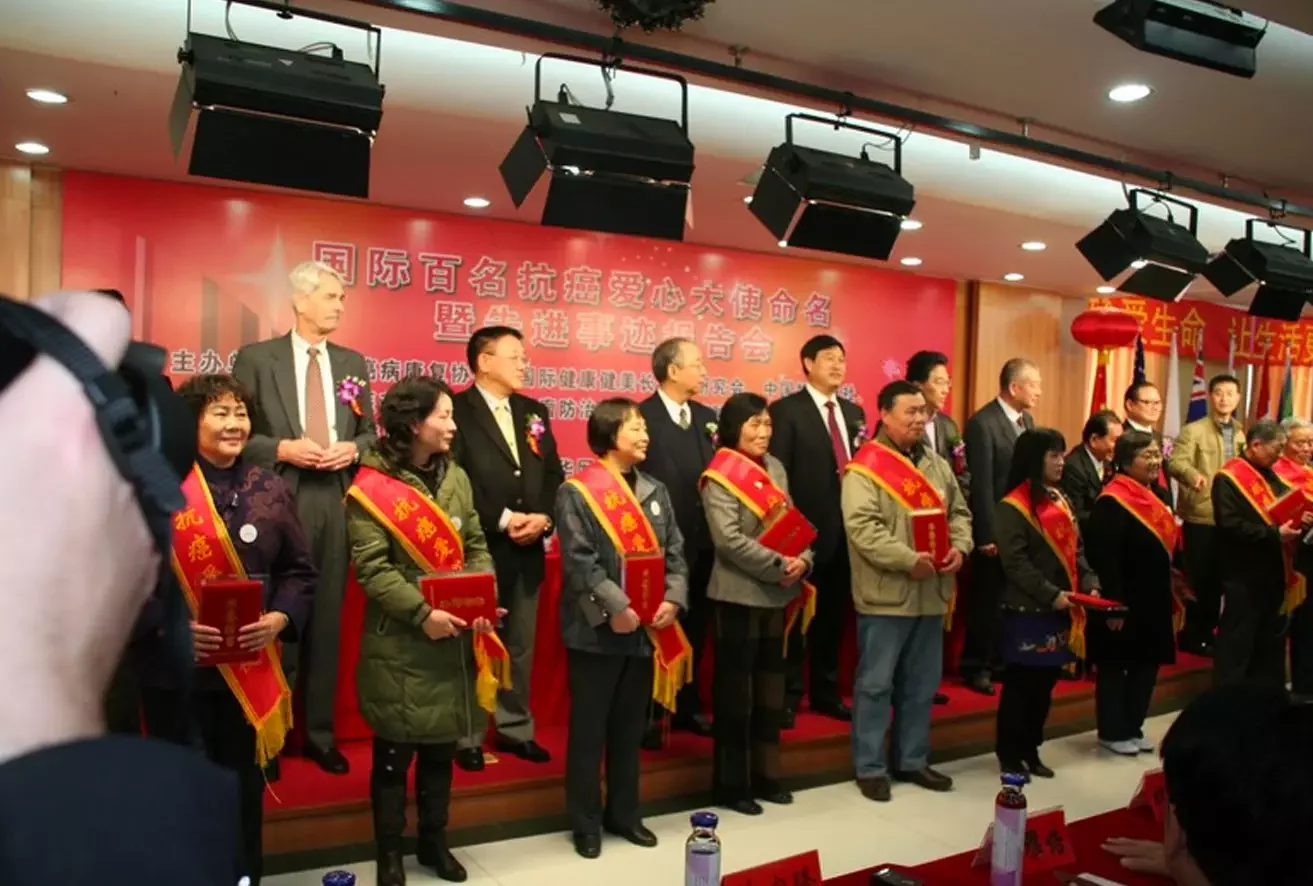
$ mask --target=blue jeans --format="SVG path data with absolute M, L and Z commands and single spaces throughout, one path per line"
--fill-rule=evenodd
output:
M 941 616 L 892 616 L 858 615 L 859 660 L 854 687 L 852 740 L 854 764 L 857 779 L 885 776 L 887 772 L 885 745 L 891 714 L 895 714 L 895 768 L 899 771 L 917 771 L 927 766 L 933 699 L 942 675 L 943 620 Z

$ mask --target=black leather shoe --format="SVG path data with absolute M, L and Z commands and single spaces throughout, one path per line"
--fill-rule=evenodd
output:
M 858 778 L 857 782 L 859 789 L 864 797 L 875 802 L 889 802 L 891 798 L 891 788 L 889 778 L 882 776 L 867 778 Z
M 550 761 L 552 755 L 533 740 L 518 742 L 507 740 L 499 737 L 494 739 L 494 748 L 506 752 L 532 763 L 545 763 Z
M 440 879 L 450 882 L 465 882 L 468 878 L 468 872 L 445 846 L 428 846 L 420 843 L 417 847 L 417 859 L 419 864 L 432 869 Z
M 335 746 L 325 749 L 310 744 L 306 744 L 303 752 L 305 757 L 315 763 L 325 772 L 335 775 L 343 775 L 348 773 L 350 768 L 348 761 Z
M 713 733 L 713 728 L 709 718 L 700 714 L 695 714 L 685 717 L 678 715 L 672 718 L 671 725 L 672 729 L 689 732 L 700 737 L 711 737 Z
M 479 772 L 485 769 L 486 762 L 482 748 L 477 747 L 457 749 L 454 759 L 455 764 L 463 770 L 471 772 Z
M 852 712 L 850 707 L 845 703 L 841 701 L 835 701 L 811 705 L 811 710 L 815 713 L 843 722 L 851 722 L 852 718 Z
M 597 833 L 573 833 L 573 839 L 574 847 L 577 854 L 586 859 L 597 859 L 601 853 L 601 835 Z
M 786 707 L 781 714 L 781 729 L 786 730 L 791 730 L 795 728 L 796 724 L 796 710 L 791 707 Z
M 758 803 L 750 799 L 741 799 L 733 801 L 719 802 L 717 804 L 728 810 L 747 816 L 757 816 L 763 814 L 764 808 Z
M 952 790 L 953 782 L 951 778 L 927 766 L 919 770 L 907 772 L 894 770 L 891 774 L 894 780 L 914 784 L 934 792 L 948 792 Z
M 658 844 L 658 838 L 641 823 L 626 827 L 610 824 L 604 822 L 603 827 L 606 832 L 622 838 L 635 845 L 645 848 L 655 848 Z
M 982 672 L 975 675 L 965 682 L 969 689 L 982 695 L 991 696 L 995 695 L 995 689 L 987 673 Z
M 949 696 L 941 692 L 936 692 L 933 698 L 933 703 L 936 705 L 946 705 L 950 702 Z
M 402 852 L 398 849 L 380 850 L 377 857 L 376 880 L 376 886 L 406 886 L 406 877 Z
M 757 798 L 776 805 L 791 805 L 794 801 L 794 797 L 791 791 L 777 785 L 775 785 L 761 789 L 756 794 Z
M 661 723 L 651 723 L 645 731 L 640 743 L 641 749 L 654 752 L 662 750 L 665 745 L 665 738 L 663 729 Z
M 1026 764 L 1026 768 L 1031 775 L 1041 778 L 1050 779 L 1055 778 L 1055 771 L 1043 764 L 1037 757 Z

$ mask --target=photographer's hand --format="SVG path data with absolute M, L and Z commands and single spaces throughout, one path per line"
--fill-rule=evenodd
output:
M 43 747 L 103 733 L 102 698 L 117 666 L 133 623 L 154 585 L 160 562 L 130 486 L 121 477 L 104 447 L 89 400 L 71 374 L 52 358 L 40 356 L 0 394 L 0 460 L 4 473 L 0 510 L 0 723 L 0 762 Z M 117 367 L 129 342 L 130 318 L 124 307 L 98 293 L 59 293 L 34 302 L 84 340 L 108 367 Z M 91 617 L 69 618 L 80 611 Z

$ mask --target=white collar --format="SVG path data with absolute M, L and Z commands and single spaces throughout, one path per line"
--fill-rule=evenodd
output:
M 837 393 L 828 397 L 821 393 L 808 382 L 805 386 L 805 388 L 819 409 L 825 409 L 827 403 L 834 402 L 837 409 L 839 397 Z
M 317 347 L 320 354 L 327 355 L 327 339 L 321 342 L 317 345 L 313 345 L 305 339 L 294 329 L 290 333 L 291 340 L 295 353 L 308 355 L 310 347 Z
M 1090 450 L 1086 444 L 1082 444 L 1082 447 L 1096 467 L 1098 473 L 1102 474 L 1104 470 L 1104 463 Z
M 1133 430 L 1150 434 L 1154 433 L 1152 427 L 1141 425 L 1128 418 L 1126 421 L 1126 425 Z
M 495 413 L 499 407 L 504 406 L 509 407 L 509 397 L 501 398 L 498 397 L 476 383 L 475 387 L 483 397 L 488 405 L 490 410 Z
M 690 423 L 691 421 L 691 399 L 682 404 L 678 403 L 668 396 L 662 388 L 658 388 L 656 392 L 674 422 L 678 424 L 681 413 L 686 407 L 689 411 Z
M 1024 414 L 1016 410 L 1010 405 L 1004 401 L 1000 396 L 996 400 L 1003 410 L 1010 423 L 1016 426 Z

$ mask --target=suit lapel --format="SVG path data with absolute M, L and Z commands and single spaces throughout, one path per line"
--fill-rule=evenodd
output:
M 698 422 L 698 410 L 690 399 L 689 404 L 691 421 L 698 441 L 699 452 L 704 463 L 708 463 L 714 454 L 714 450 L 709 436 L 706 430 L 706 422 Z
M 809 392 L 805 389 L 798 394 L 798 406 L 804 413 L 803 428 L 810 428 L 814 438 L 814 444 L 829 454 L 830 461 L 834 463 L 833 448 L 826 420 L 822 418 L 821 411 L 824 407 L 818 407 Z
M 535 456 L 530 448 L 527 440 L 528 420 L 527 401 L 523 398 L 513 394 L 509 400 L 512 418 L 512 426 L 521 468 L 526 469 L 540 461 L 540 456 Z
M 330 370 L 332 375 L 330 391 L 333 395 L 333 400 L 335 411 L 335 431 L 339 441 L 349 440 L 354 436 L 351 432 L 352 428 L 353 414 L 349 405 L 343 402 L 336 394 L 340 382 L 348 374 L 344 365 L 345 357 L 342 351 L 331 343 L 327 343 L 326 348 L 329 358 Z
M 282 339 L 273 351 L 273 361 L 272 372 L 279 400 L 284 410 L 294 437 L 299 438 L 305 434 L 301 420 L 292 342 L 290 334 Z
M 477 387 L 472 385 L 468 390 L 472 408 L 479 423 L 495 446 L 512 465 L 516 464 L 515 459 L 509 449 L 501 431 L 483 394 Z

